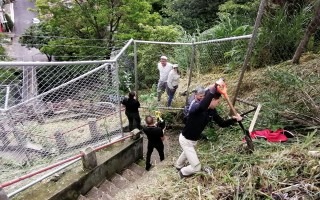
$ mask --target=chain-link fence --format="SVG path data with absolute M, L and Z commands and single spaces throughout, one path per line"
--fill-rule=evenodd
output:
M 128 122 L 120 102 L 124 95 L 133 89 L 138 90 L 151 87 L 158 82 L 158 73 L 156 65 L 161 55 L 170 57 L 170 62 L 179 64 L 182 77 L 188 80 L 188 86 L 196 80 L 191 72 L 202 73 L 213 70 L 217 67 L 230 67 L 231 62 L 235 68 L 241 66 L 250 35 L 236 38 L 214 40 L 202 42 L 174 43 L 130 40 L 111 60 L 97 61 L 57 62 L 6 62 L 0 63 L 1 74 L 0 79 L 0 107 L 1 111 L 0 126 L 0 160 L 1 180 L 6 181 L 40 167 L 73 155 L 88 146 L 95 146 L 108 142 L 114 137 L 121 137 L 124 129 Z M 141 102 L 143 106 L 147 102 Z
M 181 43 L 146 41 L 135 40 L 137 61 L 137 77 L 136 75 L 137 83 L 136 88 L 144 89 L 149 88 L 153 85 L 156 86 L 159 77 L 159 73 L 157 69 L 156 65 L 159 60 L 161 55 L 166 55 L 169 62 L 179 64 L 179 70 L 181 74 L 181 78 L 187 80 L 183 82 L 186 85 L 180 84 L 177 91 L 181 93 L 188 92 L 195 88 L 189 88 L 198 84 L 199 80 L 199 75 L 208 72 L 213 72 L 214 70 L 227 72 L 242 67 L 251 34 L 237 37 L 227 38 L 205 41 L 192 41 L 185 43 Z
M 6 62 L 0 64 L 1 75 L 0 90 L 0 106 L 1 110 L 0 127 L 0 180 L 4 182 L 22 175 L 43 166 L 78 153 L 87 146 L 98 146 L 108 142 L 113 138 L 121 137 L 127 121 L 122 122 L 121 118 L 123 109 L 120 104 L 122 96 L 119 91 L 124 81 L 119 79 L 119 74 L 122 69 L 133 69 L 129 55 L 131 41 L 119 53 L 115 59 L 100 61 L 64 62 Z

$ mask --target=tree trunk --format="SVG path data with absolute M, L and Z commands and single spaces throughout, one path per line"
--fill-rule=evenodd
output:
M 316 31 L 320 25 L 320 3 L 317 3 L 319 4 L 315 7 L 316 11 L 315 14 L 313 18 L 309 24 L 306 30 L 302 40 L 300 41 L 299 45 L 296 50 L 292 60 L 293 65 L 294 64 L 298 64 L 299 62 L 299 60 L 307 45 L 310 39 L 310 38 Z
M 244 62 L 242 67 L 240 75 L 232 102 L 232 105 L 235 105 L 236 99 L 239 93 L 240 87 L 241 86 L 243 77 L 248 65 L 250 59 L 252 54 L 253 48 L 255 44 L 256 39 L 258 34 L 258 30 L 260 26 L 262 17 L 265 10 L 265 8 L 267 4 L 267 0 L 261 0 L 259 8 L 255 22 L 254 28 L 251 39 L 250 39 Z

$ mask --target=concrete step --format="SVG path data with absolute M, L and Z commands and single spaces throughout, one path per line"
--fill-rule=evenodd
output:
M 86 198 L 89 200 L 113 200 L 113 198 L 109 195 L 107 194 L 95 187 L 94 187 L 86 194 Z
M 140 176 L 142 176 L 147 172 L 144 168 L 140 166 L 135 163 L 131 164 L 133 165 L 130 165 L 128 169 L 129 169 L 134 172 Z
M 141 177 L 140 175 L 133 171 L 129 169 L 125 169 L 121 174 L 123 177 L 132 182 L 133 182 Z
M 123 189 L 131 182 L 122 176 L 116 173 L 111 179 L 111 182 L 114 183 L 115 186 L 121 189 Z
M 99 189 L 105 193 L 110 195 L 110 196 L 114 197 L 116 194 L 120 189 L 121 188 L 116 187 L 115 184 L 114 184 L 108 180 L 106 180 L 100 185 Z

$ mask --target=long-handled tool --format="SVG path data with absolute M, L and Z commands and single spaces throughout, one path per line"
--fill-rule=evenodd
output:
M 217 88 L 218 92 L 224 96 L 228 104 L 234 115 L 237 115 L 237 113 L 229 98 L 227 93 L 227 89 L 225 85 L 220 85 L 219 83 L 215 83 L 217 84 Z M 249 131 L 245 129 L 241 121 L 238 121 L 239 124 L 244 133 L 245 137 L 245 140 L 247 144 L 248 149 L 252 152 L 254 151 L 254 150 L 253 142 L 250 136 Z

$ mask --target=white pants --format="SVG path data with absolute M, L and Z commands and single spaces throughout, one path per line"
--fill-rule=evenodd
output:
M 194 141 L 186 139 L 182 134 L 180 134 L 179 139 L 179 141 L 180 145 L 183 150 L 183 151 L 178 159 L 176 163 L 176 167 L 179 168 L 181 168 L 181 171 L 182 175 L 187 176 L 189 176 L 201 170 L 201 164 L 198 158 L 197 154 L 195 150 L 195 147 L 197 143 L 197 141 Z M 189 165 L 185 167 L 184 166 L 184 165 L 187 160 L 189 163 Z

